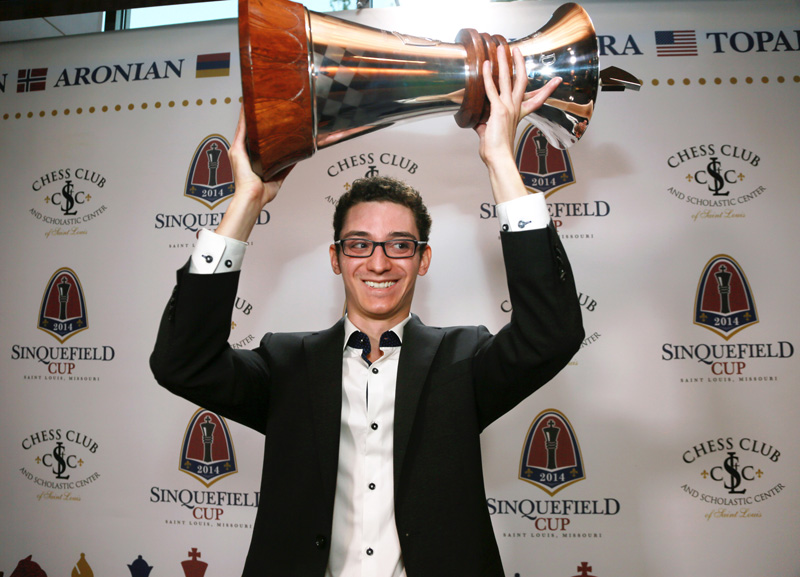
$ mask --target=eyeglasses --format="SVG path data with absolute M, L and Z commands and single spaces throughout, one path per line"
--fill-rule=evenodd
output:
M 358 238 L 349 238 L 336 241 L 334 244 L 338 245 L 346 256 L 356 258 L 368 258 L 372 255 L 376 246 L 381 246 L 387 258 L 400 259 L 413 257 L 416 253 L 418 246 L 426 246 L 428 242 L 411 239 L 400 238 L 381 242 Z

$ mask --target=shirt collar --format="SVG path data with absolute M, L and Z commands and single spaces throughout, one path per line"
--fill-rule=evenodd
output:
M 343 350 L 346 349 L 346 345 L 352 333 L 361 330 L 352 323 L 347 315 L 345 315 L 344 320 L 345 324 L 344 329 L 345 338 L 344 339 Z M 411 319 L 411 313 L 405 319 L 390 329 L 397 335 L 401 342 L 403 341 L 404 327 Z

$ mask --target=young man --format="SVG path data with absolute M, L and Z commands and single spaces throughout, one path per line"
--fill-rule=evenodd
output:
M 330 248 L 331 267 L 344 282 L 347 315 L 331 328 L 315 333 L 266 334 L 254 351 L 232 350 L 227 342 L 243 247 L 263 206 L 274 198 L 280 184 L 263 183 L 248 169 L 242 118 L 230 153 L 236 179 L 236 193 L 216 234 L 204 230 L 189 265 L 179 272 L 178 283 L 163 317 L 151 365 L 159 383 L 193 402 L 266 434 L 260 503 L 244 573 L 248 577 L 379 577 L 504 576 L 487 508 L 481 465 L 479 432 L 553 377 L 570 360 L 583 339 L 580 311 L 569 263 L 550 221 L 542 194 L 528 195 L 513 160 L 513 140 L 519 120 L 542 104 L 558 81 L 526 96 L 524 73 L 512 84 L 503 51 L 498 52 L 500 92 L 493 85 L 488 64 L 483 68 L 492 112 L 487 123 L 476 128 L 503 230 L 501 236 L 513 313 L 511 322 L 494 336 L 483 327 L 428 328 L 411 311 L 415 283 L 430 267 L 432 250 L 427 244 L 430 219 L 417 192 L 390 178 L 360 181 L 340 199 L 334 218 L 334 243 Z M 525 70 L 521 54 L 514 50 L 515 69 Z M 206 299 L 209 294 L 219 295 L 210 306 Z

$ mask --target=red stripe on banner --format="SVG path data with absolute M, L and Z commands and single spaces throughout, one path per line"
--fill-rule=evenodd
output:
M 215 61 L 230 61 L 230 53 L 217 53 L 215 54 L 206 54 L 197 56 L 197 63 Z

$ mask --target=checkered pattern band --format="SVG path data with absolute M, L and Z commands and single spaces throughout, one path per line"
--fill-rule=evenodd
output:
M 321 47 L 315 46 L 315 50 L 322 48 L 324 52 L 314 52 L 313 56 L 316 73 L 315 84 L 315 94 L 317 110 L 317 125 L 319 134 L 335 132 L 353 127 L 370 125 L 379 121 L 380 112 L 375 91 L 376 77 L 373 68 L 368 75 L 361 73 L 358 68 L 366 65 L 359 58 L 364 52 L 337 46 L 330 45 Z

